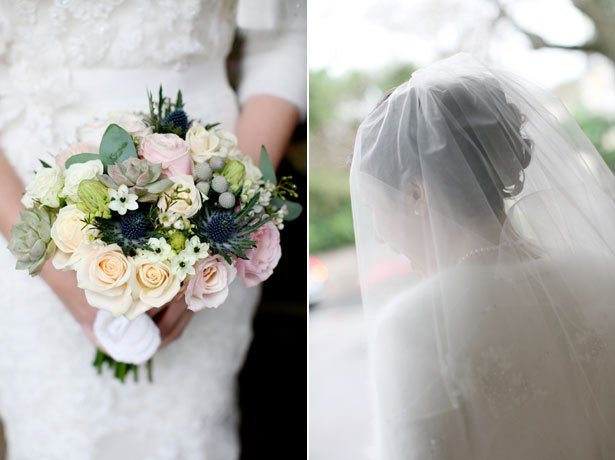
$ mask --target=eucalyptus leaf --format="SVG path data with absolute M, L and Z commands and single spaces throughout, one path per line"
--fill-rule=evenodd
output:
M 82 153 L 80 154 L 74 155 L 68 158 L 65 163 L 65 168 L 68 169 L 71 165 L 79 163 L 84 163 L 88 161 L 97 160 L 103 160 L 103 159 L 99 154 L 89 153 Z M 104 160 L 103 162 L 104 165 Z
M 285 204 L 287 205 L 288 209 L 288 213 L 284 218 L 285 221 L 291 221 L 296 219 L 300 216 L 303 211 L 303 206 L 299 203 L 290 201 L 286 201 Z
M 287 215 L 284 218 L 285 221 L 292 221 L 298 218 L 301 214 L 303 210 L 302 206 L 299 203 L 287 200 L 283 200 L 278 196 L 276 196 L 272 199 L 271 204 L 279 208 L 286 204 L 288 211 Z
M 131 157 L 137 157 L 137 153 L 131 136 L 122 128 L 116 124 L 110 124 L 104 134 L 100 146 L 100 154 L 103 164 L 107 165 L 121 162 Z
M 260 169 L 262 173 L 262 177 L 263 181 L 268 181 L 273 183 L 277 185 L 277 180 L 275 170 L 264 145 L 261 148 L 261 152 L 259 164 Z

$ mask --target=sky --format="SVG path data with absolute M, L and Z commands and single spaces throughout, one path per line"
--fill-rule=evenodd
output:
M 493 0 L 310 0 L 308 14 L 310 29 L 308 56 L 310 68 L 327 68 L 335 74 L 350 69 L 375 69 L 394 62 L 410 62 L 420 67 L 460 50 L 472 52 L 483 58 L 497 62 L 549 88 L 577 79 L 587 72 L 590 60 L 585 53 L 546 49 L 533 51 L 526 37 L 504 20 L 493 25 L 497 10 Z M 508 11 L 518 24 L 531 31 L 537 32 L 545 39 L 564 45 L 580 44 L 593 35 L 593 24 L 567 0 L 515 0 L 506 2 L 502 0 Z

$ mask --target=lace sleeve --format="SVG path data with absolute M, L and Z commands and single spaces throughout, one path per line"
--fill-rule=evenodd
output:
M 462 407 L 459 403 L 451 401 L 446 387 L 445 378 L 442 374 L 434 331 L 433 307 L 430 299 L 419 298 L 413 293 L 404 296 L 393 302 L 378 322 L 372 341 L 372 372 L 374 385 L 376 409 L 376 436 L 378 459 L 401 460 L 419 460 L 423 459 L 442 460 L 448 459 L 471 460 L 467 439 Z
M 245 1 L 239 2 L 237 20 L 241 35 L 245 39 L 244 54 L 241 65 L 241 78 L 238 92 L 241 105 L 251 96 L 257 94 L 268 94 L 287 100 L 298 107 L 302 119 L 305 118 L 307 107 L 307 76 L 306 71 L 307 49 L 306 24 L 306 1 L 290 2 L 271 0 L 263 2 Z

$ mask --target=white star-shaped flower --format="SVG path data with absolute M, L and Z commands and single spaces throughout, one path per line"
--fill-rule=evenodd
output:
M 146 254 L 154 261 L 160 261 L 165 260 L 170 258 L 172 251 L 172 247 L 166 242 L 165 238 L 150 238 L 148 241 L 148 245 L 151 251 L 146 251 L 150 254 Z
M 117 190 L 110 188 L 109 193 L 111 200 L 109 204 L 109 209 L 113 210 L 117 212 L 121 215 L 125 215 L 128 210 L 134 210 L 138 209 L 137 195 L 129 192 L 128 188 L 125 184 L 121 184 Z
M 181 253 L 175 256 L 171 260 L 171 273 L 177 276 L 180 281 L 182 281 L 189 275 L 195 275 L 195 270 L 193 265 L 194 261 L 190 256 L 183 251 Z
M 198 236 L 195 235 L 186 241 L 185 248 L 182 252 L 183 253 L 185 252 L 187 256 L 191 258 L 195 262 L 200 259 L 207 257 L 209 249 L 209 244 L 205 242 L 201 242 Z

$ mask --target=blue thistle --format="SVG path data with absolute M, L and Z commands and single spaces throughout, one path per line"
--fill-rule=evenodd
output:
M 229 212 L 219 212 L 212 215 L 205 225 L 205 230 L 212 241 L 218 243 L 223 243 L 229 240 L 233 236 L 237 229 L 237 224 L 233 218 L 232 214 Z
M 188 130 L 188 118 L 186 114 L 183 109 L 178 109 L 171 112 L 165 119 L 163 124 L 163 128 L 165 132 L 171 132 L 183 136 Z
M 154 230 L 147 215 L 139 211 L 133 212 L 129 212 L 118 220 L 117 218 L 106 219 L 102 218 L 96 218 L 92 223 L 100 232 L 100 239 L 104 242 L 110 244 L 118 244 L 126 256 L 135 255 L 137 249 L 146 249 L 149 238 L 159 236 Z
M 246 251 L 256 246 L 257 242 L 250 239 L 249 235 L 258 229 L 262 225 L 271 220 L 273 216 L 264 215 L 259 217 L 248 217 L 248 213 L 252 210 L 258 201 L 260 194 L 256 194 L 242 210 L 232 212 L 227 210 L 221 211 L 212 210 L 208 205 L 203 206 L 194 219 L 196 226 L 195 233 L 202 241 L 206 241 L 214 253 L 220 254 L 228 263 L 232 263 L 231 255 L 247 260 Z
M 135 240 L 144 236 L 149 228 L 150 224 L 145 215 L 140 212 L 136 211 L 134 212 L 129 212 L 123 216 L 120 221 L 120 228 L 124 237 L 131 240 Z

